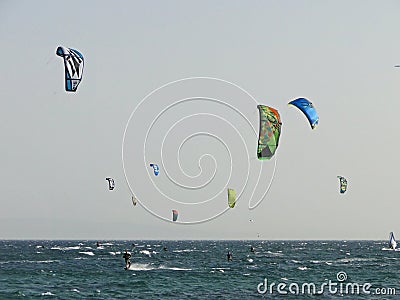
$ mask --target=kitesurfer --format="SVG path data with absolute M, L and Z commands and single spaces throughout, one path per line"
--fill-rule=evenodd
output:
M 232 259 L 233 257 L 231 252 L 229 250 L 227 254 L 227 259 L 228 261 L 232 261 Z
M 167 251 L 167 247 L 165 245 L 163 248 L 164 251 Z
M 125 261 L 125 270 L 129 269 L 129 268 L 131 264 L 130 260 L 131 256 L 131 253 L 127 251 L 129 250 L 125 249 L 125 254 L 124 252 L 123 257 Z
M 254 246 L 251 246 L 250 250 L 253 254 L 255 252 L 254 248 L 252 247 Z

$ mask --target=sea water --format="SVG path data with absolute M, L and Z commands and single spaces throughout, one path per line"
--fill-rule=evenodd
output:
M 3 240 L 0 244 L 0 299 L 200 299 L 304 299 L 400 299 L 400 251 L 389 250 L 387 241 L 186 241 L 100 241 L 100 247 L 96 246 L 96 241 L 36 240 L 23 241 Z M 124 270 L 124 261 L 122 257 L 125 248 L 132 253 L 130 270 Z M 227 251 L 233 252 L 233 261 L 227 261 Z M 252 245 L 254 252 L 249 251 Z

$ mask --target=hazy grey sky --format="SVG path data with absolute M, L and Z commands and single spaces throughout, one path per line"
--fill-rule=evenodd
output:
M 256 239 L 259 232 L 262 239 L 387 239 L 389 231 L 400 232 L 398 189 L 400 159 L 398 153 L 400 70 L 393 66 L 400 63 L 400 1 L 69 1 L 64 3 L 52 1 L 4 1 L 0 1 L 0 83 L 1 156 L 0 238 L 103 239 Z M 124 130 L 131 113 L 145 96 L 168 82 L 195 76 L 219 78 L 237 84 L 253 96 L 258 103 L 278 108 L 283 122 L 281 141 L 277 153 L 277 169 L 275 178 L 267 197 L 255 210 L 248 211 L 248 189 L 234 209 L 211 221 L 195 225 L 172 224 L 155 217 L 140 206 L 133 207 L 123 171 L 121 155 Z M 266 173 L 258 187 L 258 193 L 269 184 L 273 162 L 255 160 L 257 139 L 243 117 L 232 109 L 204 98 L 217 98 L 237 108 L 258 131 L 258 114 L 255 102 L 239 89 L 227 84 L 196 81 L 163 89 L 146 99 L 128 128 L 126 137 L 127 173 L 133 192 L 145 203 L 164 217 L 170 218 L 171 209 L 179 208 L 182 222 L 203 217 L 226 206 L 226 186 L 242 190 L 247 177 L 250 186 L 255 184 L 261 162 Z M 85 57 L 84 76 L 77 93 L 65 93 L 62 59 L 54 53 L 60 45 L 79 50 Z M 298 97 L 306 97 L 314 103 L 320 116 L 320 125 L 312 131 L 304 116 L 286 103 Z M 224 145 L 215 138 L 202 134 L 189 139 L 181 148 L 180 162 L 188 177 L 178 169 L 176 148 L 190 135 L 201 132 L 216 135 L 226 143 L 232 155 L 232 176 L 229 181 L 230 159 Z M 153 184 L 175 201 L 196 202 L 217 196 L 209 206 L 193 209 L 175 206 L 162 197 Z M 146 144 L 146 166 L 143 155 L 144 136 L 158 114 L 169 105 L 186 97 L 205 97 L 201 100 L 186 101 L 171 108 L 155 122 Z M 170 128 L 163 147 L 164 168 L 156 179 L 152 174 L 148 162 L 160 162 L 162 141 Z M 166 173 L 176 180 L 190 186 L 205 184 L 216 171 L 214 180 L 203 189 L 189 190 L 172 185 Z M 349 183 L 348 193 L 340 196 L 337 175 L 347 176 Z M 111 192 L 107 190 L 106 176 L 115 178 L 116 188 Z M 213 154 L 217 165 L 209 155 L 201 159 L 202 174 L 197 161 L 206 153 Z M 236 132 L 243 135 L 244 145 Z

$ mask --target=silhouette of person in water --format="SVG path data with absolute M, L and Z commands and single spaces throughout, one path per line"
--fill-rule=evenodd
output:
M 229 250 L 227 254 L 227 259 L 228 261 L 232 261 L 233 257 L 231 252 Z
M 127 251 L 129 250 L 125 249 L 125 254 L 124 252 L 123 257 L 125 261 L 125 268 L 126 270 L 129 269 L 129 268 L 131 264 L 130 260 L 131 256 L 131 253 Z

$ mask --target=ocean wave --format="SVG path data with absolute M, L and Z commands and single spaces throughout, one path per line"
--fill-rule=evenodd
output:
M 160 270 L 164 270 L 183 271 L 190 271 L 193 269 L 189 268 L 174 267 L 170 267 L 163 265 L 157 266 L 150 264 L 132 263 L 129 269 L 129 270 L 140 271 Z
M 184 268 L 174 267 L 170 267 L 160 266 L 159 270 L 160 269 L 164 269 L 178 271 L 190 271 L 193 269 L 189 268 Z
M 211 268 L 213 269 L 209 272 L 212 273 L 218 272 L 225 273 L 226 270 L 230 270 L 230 269 L 229 267 L 225 268 L 221 267 L 214 267 L 216 268 Z
M 96 255 L 91 251 L 83 251 L 79 252 L 79 253 L 91 256 L 92 256 Z
M 171 252 L 178 253 L 189 252 L 193 252 L 197 250 L 189 249 L 184 249 L 182 250 L 174 250 Z
M 301 261 L 295 260 L 290 260 L 294 263 L 303 263 Z
M 1 260 L 0 265 L 2 264 L 19 263 L 24 263 L 22 264 L 31 263 L 49 263 L 60 262 L 60 260 L 40 260 L 36 261 L 32 260 L 14 260 L 12 261 L 2 261 Z
M 140 271 L 147 271 L 156 269 L 156 267 L 150 264 L 131 263 L 129 270 Z
M 80 248 L 80 246 L 74 246 L 64 247 L 54 246 L 56 247 L 52 247 L 49 249 L 54 250 L 68 251 L 71 250 L 79 250 Z
M 139 253 L 144 254 L 149 257 L 151 257 L 152 254 L 156 254 L 159 252 L 153 251 L 150 252 L 149 250 L 142 250 L 140 251 L 139 252 Z
M 49 263 L 60 262 L 60 260 L 42 260 L 40 261 L 27 261 L 25 262 L 38 263 Z
M 267 253 L 270 254 L 278 256 L 282 256 L 284 254 L 280 253 L 283 251 L 272 252 L 268 250 Z
M 315 264 L 319 264 L 324 262 L 322 261 L 316 260 L 311 260 L 310 262 Z
M 381 250 L 386 251 L 400 251 L 400 249 L 396 249 L 394 250 L 390 248 L 384 248 L 386 247 L 382 248 Z
M 354 257 L 356 258 L 348 258 L 338 259 L 337 262 L 349 263 L 354 262 L 361 262 L 374 261 L 377 259 L 375 258 L 360 258 Z

